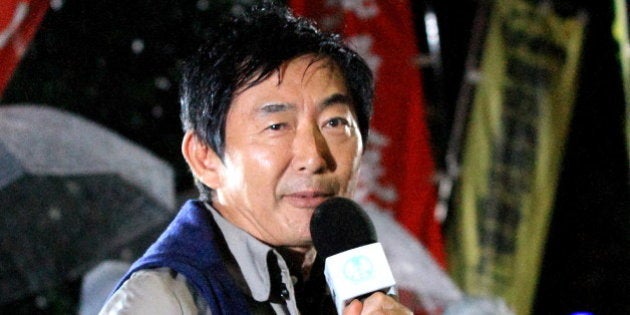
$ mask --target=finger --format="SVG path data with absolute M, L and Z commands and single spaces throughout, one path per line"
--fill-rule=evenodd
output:
M 399 303 L 396 299 L 390 296 L 384 294 L 380 292 L 378 292 L 368 297 L 363 303 L 362 314 L 369 314 L 373 313 L 378 314 L 413 314 L 410 310 L 403 305 Z
M 357 315 L 361 314 L 362 309 L 363 305 L 360 301 L 355 299 L 345 307 L 343 311 L 343 315 Z

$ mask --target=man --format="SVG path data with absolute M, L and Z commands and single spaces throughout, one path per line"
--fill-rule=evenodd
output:
M 181 149 L 200 191 L 200 200 L 187 202 L 163 235 L 131 269 L 100 313 L 109 314 L 335 314 L 334 306 L 327 292 L 320 261 L 316 257 L 310 236 L 309 223 L 315 207 L 331 196 L 351 197 L 356 181 L 359 162 L 367 136 L 373 90 L 370 70 L 358 55 L 344 46 L 339 37 L 322 33 L 306 20 L 293 17 L 286 9 L 264 4 L 244 16 L 224 24 L 184 66 L 181 91 L 182 118 L 185 134 Z M 408 310 L 391 297 L 378 293 L 360 301 L 354 301 L 344 309 L 344 314 L 366 314 L 378 310 L 388 314 L 409 314 Z

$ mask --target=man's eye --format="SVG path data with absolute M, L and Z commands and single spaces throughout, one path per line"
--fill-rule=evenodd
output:
M 346 119 L 339 117 L 335 118 L 334 118 L 327 121 L 326 126 L 331 127 L 348 126 L 349 124 L 349 123 Z
M 274 123 L 276 124 L 271 124 L 271 125 L 267 127 L 267 129 L 272 130 L 282 130 L 285 126 L 286 128 L 286 124 L 282 123 Z

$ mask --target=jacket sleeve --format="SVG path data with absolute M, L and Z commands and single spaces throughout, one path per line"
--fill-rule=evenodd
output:
M 208 308 L 200 310 L 194 299 L 186 280 L 184 276 L 178 274 L 167 268 L 161 268 L 159 269 L 150 269 L 137 271 L 110 297 L 101 310 L 99 315 L 109 315 L 113 314 L 124 315 L 145 315 L 177 314 L 186 315 L 211 314 Z

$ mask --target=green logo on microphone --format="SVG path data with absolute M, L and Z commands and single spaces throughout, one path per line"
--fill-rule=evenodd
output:
M 343 267 L 343 273 L 346 278 L 351 281 L 356 282 L 363 282 L 373 277 L 374 269 L 372 263 L 367 256 L 358 255 L 351 258 L 346 261 Z

